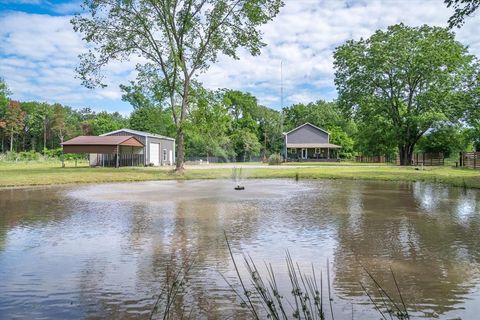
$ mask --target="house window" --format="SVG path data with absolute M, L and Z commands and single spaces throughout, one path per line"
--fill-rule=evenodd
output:
M 315 154 L 320 154 L 321 149 L 319 148 L 315 148 Z
M 162 152 L 163 156 L 163 162 L 166 162 L 167 160 L 167 149 L 163 149 L 163 154 Z

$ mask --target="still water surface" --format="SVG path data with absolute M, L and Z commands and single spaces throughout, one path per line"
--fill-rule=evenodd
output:
M 211 181 L 153 182 L 0 190 L 0 319 L 21 318 L 35 319 L 98 318 L 147 318 L 164 281 L 167 265 L 178 266 L 190 256 L 195 256 L 196 260 L 189 277 L 185 301 L 188 306 L 194 306 L 196 317 L 212 319 L 244 319 L 246 315 L 237 298 L 222 278 L 220 272 L 234 284 L 238 285 L 223 234 L 225 230 L 229 236 L 234 253 L 241 262 L 241 253 L 248 253 L 261 266 L 264 261 L 272 264 L 282 288 L 288 290 L 285 250 L 307 271 L 313 263 L 318 272 L 324 272 L 329 261 L 335 319 L 351 319 L 352 308 L 356 319 L 379 318 L 359 284 L 359 280 L 372 290 L 373 285 L 363 269 L 362 264 L 395 296 L 395 289 L 389 267 L 393 268 L 407 304 L 415 318 L 453 318 L 476 319 L 480 312 L 480 196 L 479 191 L 416 183 L 328 181 L 250 180 L 245 182 L 246 191 L 234 191 L 232 181 Z

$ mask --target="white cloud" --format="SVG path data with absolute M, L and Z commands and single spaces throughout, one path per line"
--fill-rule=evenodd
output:
M 279 92 L 280 80 L 280 61 L 283 61 L 284 70 L 285 104 L 303 102 L 307 97 L 313 99 L 334 97 L 333 71 L 333 49 L 347 40 L 368 37 L 376 30 L 385 28 L 390 25 L 402 22 L 414 26 L 425 24 L 445 26 L 451 11 L 440 1 L 367 1 L 363 3 L 351 3 L 348 7 L 343 1 L 322 1 L 292 0 L 287 2 L 279 15 L 274 21 L 263 28 L 265 41 L 268 45 L 259 57 L 252 57 L 245 53 L 240 54 L 240 62 L 222 56 L 219 64 L 214 66 L 201 78 L 208 87 L 215 88 L 220 83 L 226 83 L 229 87 L 249 90 L 252 86 L 252 78 L 261 83 L 262 91 L 255 87 L 251 90 L 255 92 L 261 102 L 273 107 L 280 106 L 279 93 L 275 102 L 272 98 L 272 92 Z M 479 17 L 471 17 L 461 30 L 456 31 L 459 40 L 470 47 L 470 52 L 480 55 L 480 38 L 477 33 Z M 264 97 L 268 97 L 268 102 Z
M 333 81 L 333 61 L 332 54 L 335 47 L 352 38 L 369 37 L 376 29 L 384 29 L 389 25 L 401 22 L 410 25 L 420 25 L 424 24 L 445 26 L 452 10 L 445 7 L 443 1 L 401 0 L 348 1 L 348 6 L 345 1 L 286 0 L 286 5 L 275 20 L 262 28 L 267 46 L 262 51 L 262 55 L 253 57 L 243 50 L 239 52 L 240 60 L 224 57 L 198 78 L 209 88 L 229 88 L 249 91 L 256 95 L 261 103 L 277 109 L 280 105 L 280 63 L 283 62 L 284 105 L 321 99 L 331 99 L 336 96 Z M 93 91 L 83 88 L 75 77 L 75 68 L 78 63 L 78 54 L 85 50 L 85 45 L 78 34 L 74 33 L 69 22 L 71 16 L 59 16 L 39 15 L 16 12 L 0 12 L 0 76 L 5 77 L 14 94 L 14 98 L 25 100 L 34 99 L 78 105 L 87 104 L 94 100 L 97 106 L 103 102 L 108 105 L 121 104 L 118 85 L 134 78 L 134 65 L 142 61 L 135 57 L 128 63 L 113 63 L 107 69 L 109 87 Z M 480 38 L 478 31 L 480 19 L 478 15 L 468 19 L 464 27 L 456 31 L 458 40 L 469 46 L 472 53 L 480 55 Z M 58 13 L 70 13 L 75 11 L 79 4 L 75 2 L 53 6 L 52 10 Z
M 115 101 L 121 103 L 121 93 L 118 85 L 134 78 L 132 66 L 140 60 L 134 59 L 129 63 L 113 63 L 106 70 L 109 87 L 105 89 L 89 90 L 81 86 L 80 81 L 75 78 L 75 68 L 78 64 L 78 55 L 86 50 L 86 46 L 79 35 L 74 32 L 70 23 L 71 16 L 53 16 L 11 12 L 0 16 L 0 74 L 5 78 L 13 94 L 13 98 L 21 100 L 36 100 L 61 103 L 79 106 L 95 100 L 97 108 L 102 108 L 102 101 L 110 102 Z

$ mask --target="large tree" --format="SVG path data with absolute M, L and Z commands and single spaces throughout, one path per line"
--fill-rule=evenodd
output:
M 0 76 L 0 126 L 1 146 L 1 151 L 4 152 L 5 139 L 4 132 L 4 131 L 6 124 L 4 119 L 8 104 L 10 91 L 9 90 L 7 85 L 5 81 Z
M 454 11 L 453 15 L 449 18 L 448 22 L 450 27 L 456 27 L 460 28 L 465 22 L 465 18 L 472 15 L 476 10 L 480 8 L 480 0 L 444 0 L 448 8 L 453 7 Z
M 19 102 L 10 100 L 6 111 L 4 116 L 5 128 L 6 133 L 10 136 L 10 152 L 12 152 L 14 147 L 14 136 L 20 133 L 24 126 L 25 113 L 22 109 Z
M 239 47 L 244 47 L 253 55 L 259 54 L 262 46 L 260 27 L 275 17 L 283 3 L 279 0 L 132 0 L 128 1 L 108 0 L 85 0 L 84 5 L 89 14 L 80 14 L 71 19 L 75 30 L 82 33 L 92 49 L 89 53 L 82 56 L 78 72 L 86 87 L 102 85 L 101 69 L 110 62 L 116 60 L 128 60 L 131 56 L 141 57 L 137 67 L 139 78 L 159 79 L 168 94 L 170 106 L 176 127 L 177 162 L 176 167 L 177 171 L 182 171 L 184 163 L 184 126 L 189 106 L 191 85 L 197 75 L 207 69 L 211 63 L 216 62 L 220 53 L 237 58 L 236 52 Z
M 444 28 L 426 26 L 412 27 L 400 24 L 389 27 L 386 31 L 377 31 L 369 39 L 351 40 L 336 49 L 334 54 L 335 80 L 341 106 L 355 117 L 360 118 L 372 119 L 380 115 L 388 125 L 387 131 L 392 131 L 397 145 L 402 166 L 410 164 L 415 145 L 425 132 L 441 121 L 449 120 L 453 121 L 461 119 L 472 102 L 469 93 L 476 71 L 475 58 L 468 54 L 466 47 L 456 41 L 453 33 Z

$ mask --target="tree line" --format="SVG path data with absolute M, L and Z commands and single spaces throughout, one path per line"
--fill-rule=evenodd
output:
M 383 155 L 393 157 L 398 151 L 398 141 L 387 119 L 378 113 L 369 121 L 364 117 L 352 117 L 338 100 L 329 102 L 321 100 L 305 104 L 299 103 L 277 110 L 262 106 L 253 95 L 240 91 L 224 89 L 212 91 L 197 86 L 192 92 L 192 97 L 185 124 L 185 149 L 187 159 L 215 157 L 222 161 L 245 161 L 267 157 L 274 153 L 281 153 L 283 146 L 283 133 L 307 122 L 311 123 L 327 130 L 331 135 L 331 142 L 342 146 L 340 153 L 341 159 L 351 159 L 356 155 L 376 156 Z M 143 87 L 134 85 L 122 86 L 123 100 L 132 104 L 133 110 L 127 117 L 117 112 L 94 111 L 89 108 L 76 109 L 56 103 L 52 104 L 41 102 L 20 102 L 12 100 L 6 82 L 0 79 L 0 128 L 1 152 L 19 152 L 24 151 L 45 152 L 49 149 L 58 149 L 62 142 L 79 135 L 98 135 L 123 128 L 127 128 L 170 136 L 175 136 L 176 130 L 170 111 L 164 106 L 162 98 L 156 97 Z M 442 152 L 449 156 L 465 150 L 480 150 L 480 122 L 473 122 L 469 125 L 449 120 L 439 121 L 425 134 L 419 139 L 415 151 Z

